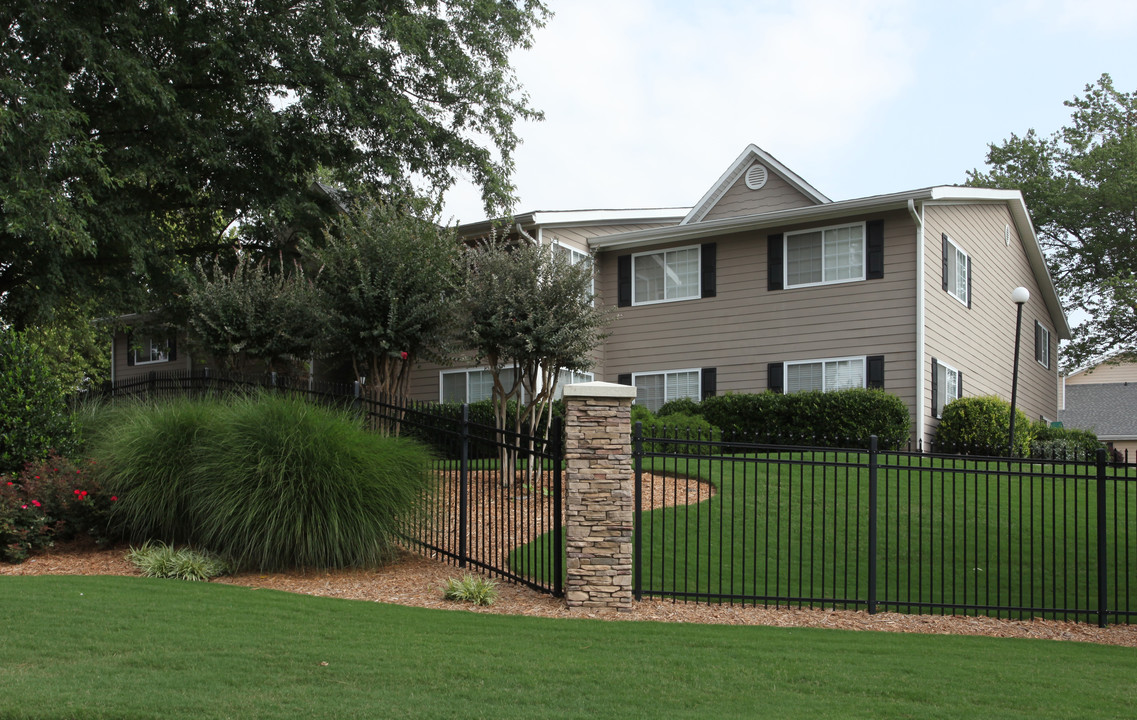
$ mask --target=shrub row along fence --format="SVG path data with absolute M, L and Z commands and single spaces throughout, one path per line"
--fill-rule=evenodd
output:
M 553 418 L 548 438 L 502 430 L 470 421 L 468 406 L 441 406 L 433 403 L 395 402 L 356 384 L 340 384 L 296 379 L 280 375 L 221 375 L 198 371 L 159 373 L 103 386 L 102 396 L 112 398 L 159 399 L 168 397 L 222 395 L 230 393 L 274 391 L 300 394 L 314 401 L 356 411 L 371 430 L 413 438 L 434 448 L 437 483 L 413 517 L 403 518 L 403 538 L 414 549 L 462 567 L 476 567 L 491 574 L 560 596 L 563 592 L 563 554 L 552 549 L 562 547 L 562 431 L 560 418 Z M 556 542 L 522 552 L 518 549 L 542 535 Z
M 867 449 L 842 450 L 728 442 L 698 434 L 682 437 L 635 423 L 633 456 L 636 506 L 634 595 L 693 601 L 948 614 L 980 614 L 1007 617 L 1035 616 L 1098 622 L 1133 622 L 1137 612 L 1137 482 L 1133 468 L 1108 464 L 1105 449 L 1090 461 L 1033 460 L 929 454 L 877 449 L 875 436 Z

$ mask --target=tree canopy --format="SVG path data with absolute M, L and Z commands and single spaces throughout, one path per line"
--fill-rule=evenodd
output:
M 509 51 L 528 46 L 548 12 L 539 0 L 186 0 L 10 0 L 0 10 L 0 59 L 5 71 L 0 76 L 0 320 L 22 327 L 46 316 L 56 304 L 69 298 L 99 297 L 106 312 L 141 309 L 162 300 L 167 276 L 191 258 L 209 255 L 228 244 L 223 231 L 235 221 L 271 241 L 273 227 L 315 227 L 334 204 L 310 188 L 319 170 L 374 189 L 418 190 L 436 197 L 461 173 L 480 184 L 488 211 L 507 208 L 512 200 L 511 175 L 517 120 L 536 118 L 509 65 Z
M 986 172 L 975 170 L 968 172 L 968 185 L 1020 189 L 1024 195 L 1065 309 L 1085 311 L 1089 318 L 1075 327 L 1073 341 L 1064 348 L 1063 364 L 1068 368 L 1137 352 L 1137 107 L 1137 94 L 1118 91 L 1109 75 L 1104 73 L 1096 82 L 1085 87 L 1084 94 L 1064 103 L 1072 110 L 1070 123 L 1046 138 L 1031 130 L 989 147 Z

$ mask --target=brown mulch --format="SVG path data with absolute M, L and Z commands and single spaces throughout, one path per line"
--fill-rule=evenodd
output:
M 507 582 L 499 582 L 497 602 L 487 608 L 445 601 L 441 591 L 448 578 L 483 574 L 464 570 L 436 559 L 405 552 L 398 561 L 381 568 L 369 570 L 300 571 L 273 573 L 249 572 L 216 579 L 212 582 L 329 597 L 483 613 L 562 618 L 592 618 L 610 620 L 826 628 L 1080 641 L 1137 648 L 1137 625 L 1113 625 L 1103 629 L 1091 624 L 1046 620 L 1005 620 L 982 617 L 918 615 L 837 610 L 746 607 L 739 605 L 713 605 L 651 600 L 634 603 L 629 612 L 568 609 L 562 600 Z M 0 564 L 0 575 L 141 575 L 125 558 L 126 547 L 105 551 L 80 542 L 58 547 L 18 565 Z M 679 490 L 654 491 L 650 503 L 652 508 L 705 500 L 714 492 L 710 485 L 689 479 Z M 535 504 L 542 495 L 531 487 L 529 495 L 512 491 L 502 495 L 502 504 Z M 526 531 L 517 537 L 503 538 L 510 548 L 531 539 Z M 489 523 L 493 517 L 487 505 L 485 512 L 476 513 L 476 523 Z M 491 476 L 470 478 L 472 483 L 481 484 L 496 482 Z

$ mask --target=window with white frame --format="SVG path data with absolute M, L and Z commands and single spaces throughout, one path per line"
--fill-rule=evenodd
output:
M 938 361 L 935 366 L 935 396 L 933 404 L 934 416 L 938 418 L 942 417 L 944 409 L 947 404 L 961 396 L 961 375 L 960 371 Z
M 582 262 L 587 263 L 590 268 L 592 267 L 592 259 L 590 254 L 586 252 L 561 244 L 558 242 L 554 244 L 555 252 L 567 256 L 570 265 L 575 265 Z M 590 287 L 590 292 L 595 296 L 595 279 L 593 275 Z
M 790 233 L 785 234 L 785 284 L 786 288 L 865 280 L 865 223 L 857 224 Z
M 489 369 L 462 369 L 460 370 L 448 370 L 440 372 L 440 398 L 442 402 L 472 403 L 491 398 L 493 390 L 493 376 Z M 501 380 L 506 389 L 512 386 L 514 374 L 512 369 L 506 369 L 501 372 Z
M 954 297 L 965 305 L 969 305 L 969 275 L 970 267 L 968 262 L 969 258 L 967 254 L 948 237 L 943 235 L 945 257 L 944 261 L 945 269 L 945 289 Z
M 134 365 L 168 362 L 170 358 L 170 340 L 168 336 L 158 336 L 133 334 L 130 350 Z
M 866 375 L 865 373 L 866 361 L 865 357 L 853 357 L 820 360 L 785 362 L 785 393 L 817 390 L 825 392 L 854 388 L 865 388 Z
M 1035 356 L 1037 361 L 1046 368 L 1050 368 L 1050 333 L 1048 329 L 1036 321 L 1035 346 Z
M 700 249 L 698 246 L 633 255 L 633 304 L 643 304 L 696 298 L 700 297 Z
M 667 402 L 681 398 L 690 398 L 698 401 L 701 397 L 701 370 L 679 370 L 653 373 L 633 373 L 632 383 L 637 389 L 636 403 L 645 406 L 654 412 Z
M 564 386 L 571 384 L 590 382 L 594 381 L 595 377 L 592 372 L 574 371 L 563 369 L 558 373 L 558 383 L 554 395 L 554 399 L 561 399 L 563 395 Z

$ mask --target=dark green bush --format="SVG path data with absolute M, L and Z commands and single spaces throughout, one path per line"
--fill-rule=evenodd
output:
M 413 508 L 430 482 L 430 452 L 408 439 L 387 438 L 365 430 L 353 416 L 286 395 L 269 394 L 206 402 L 181 400 L 113 415 L 116 426 L 93 440 L 91 450 L 108 485 L 119 497 L 115 516 L 132 539 L 187 543 L 218 554 L 238 569 L 365 567 L 378 565 L 394 556 L 398 517 Z
M 1094 459 L 1097 450 L 1104 447 L 1093 431 L 1051 426 L 1048 422 L 1040 420 L 1033 424 L 1033 435 L 1031 449 L 1033 456 L 1047 458 Z
M 712 454 L 720 451 L 719 446 L 709 445 L 685 441 L 721 441 L 722 432 L 701 416 L 683 413 L 658 416 L 653 423 L 644 423 L 645 435 L 669 440 L 647 444 L 644 449 L 648 452 L 691 454 Z
M 701 403 L 702 416 L 713 425 L 722 429 L 725 436 L 745 442 L 752 441 L 780 444 L 801 444 L 834 447 L 867 445 L 870 435 L 876 435 L 881 448 L 902 446 L 908 442 L 911 430 L 911 420 L 907 407 L 898 396 L 875 389 L 851 389 L 825 393 L 817 391 L 788 394 L 767 393 L 755 394 L 726 394 L 708 398 Z
M 26 341 L 16 332 L 9 330 L 0 330 L 0 472 L 18 471 L 25 463 L 45 459 L 53 448 L 63 453 L 69 452 L 73 434 L 73 425 L 66 403 L 64 389 L 58 380 L 48 369 L 42 351 L 35 345 Z
M 631 410 L 631 422 L 633 425 L 637 422 L 641 422 L 645 428 L 657 423 L 657 417 L 650 409 L 645 406 L 637 404 L 633 404 Z
M 661 417 L 678 414 L 695 415 L 702 415 L 702 407 L 700 403 L 692 398 L 680 398 L 664 403 L 656 412 L 657 417 Z
M 957 399 L 946 405 L 935 436 L 935 449 L 939 452 L 967 454 L 1001 455 L 1008 452 L 1010 408 L 1009 403 L 995 396 L 980 396 Z M 1033 424 L 1022 411 L 1016 409 L 1016 430 L 1014 454 L 1020 457 L 1029 456 L 1034 429 Z

